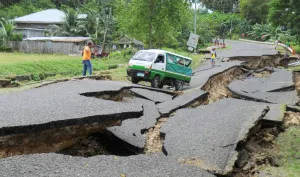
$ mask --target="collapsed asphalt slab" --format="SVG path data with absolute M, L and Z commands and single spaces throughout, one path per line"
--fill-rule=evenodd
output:
M 192 77 L 192 79 L 190 85 L 191 88 L 202 88 L 212 76 L 219 74 L 225 71 L 235 67 L 239 66 L 244 62 L 240 61 L 225 62 L 221 62 L 218 60 L 216 61 L 216 65 L 215 67 L 211 67 L 210 61 L 207 61 L 206 63 L 195 70 L 194 69 L 194 74 Z
M 193 90 L 178 96 L 173 99 L 173 100 L 158 104 L 157 106 L 159 111 L 162 116 L 167 116 L 173 112 L 179 109 L 184 108 L 192 104 L 196 101 L 199 101 L 207 99 L 208 93 L 199 89 L 194 89 L 196 90 Z
M 229 84 L 228 89 L 235 95 L 241 98 L 251 99 L 256 101 L 274 103 L 284 104 L 288 104 L 295 105 L 298 101 L 297 93 L 294 87 L 293 76 L 292 72 L 278 69 L 274 69 L 276 70 L 267 78 L 248 78 L 244 80 L 236 80 Z
M 261 105 L 254 102 L 234 99 L 224 99 L 212 104 L 203 106 L 193 109 L 184 109 L 177 111 L 173 117 L 170 117 L 166 123 L 162 125 L 161 132 L 165 134 L 164 147 L 169 157 L 174 158 L 186 163 L 193 164 L 202 168 L 216 172 L 220 174 L 225 174 L 231 171 L 237 157 L 236 147 L 238 142 L 245 139 L 250 129 L 255 125 L 268 109 L 267 105 Z
M 154 154 L 150 156 L 146 155 L 140 155 L 127 157 L 107 156 L 97 156 L 88 158 L 65 156 L 67 155 L 51 154 L 35 154 L 37 155 L 19 156 L 12 157 L 10 158 L 0 159 L 0 169 L 1 167 L 0 176 L 3 177 L 12 177 L 10 176 L 18 177 L 27 176 L 25 177 L 47 176 L 58 177 L 62 176 L 67 177 L 81 176 L 98 177 L 110 177 L 114 176 L 129 177 L 140 177 L 145 176 L 158 177 L 181 176 L 215 177 L 213 175 L 199 168 L 188 165 L 181 164 L 168 158 L 161 154 Z
M 172 100 L 173 96 L 173 95 L 170 94 L 172 93 L 167 94 L 167 92 L 163 92 L 160 90 L 150 90 L 146 88 L 142 88 L 142 87 L 140 88 L 131 88 L 130 90 L 156 103 L 160 103 Z
M 160 115 L 156 106 L 153 102 L 139 98 L 134 98 L 126 101 L 137 105 L 143 105 L 144 111 L 144 113 L 142 117 L 136 119 L 132 119 L 124 120 L 120 126 L 109 127 L 108 130 L 120 139 L 142 150 L 144 148 L 146 140 L 146 135 L 142 134 L 144 130 L 147 130 L 155 125 L 156 121 L 156 119 L 160 117 Z
M 124 87 L 128 86 L 128 84 L 121 82 L 87 80 L 86 80 L 75 80 L 53 84 L 20 92 L 4 94 L 0 94 L 0 125 L 1 135 L 34 131 L 38 131 L 38 126 L 42 129 L 52 128 L 69 125 L 77 125 L 89 123 L 98 122 L 109 120 L 122 120 L 130 118 L 136 118 L 143 115 L 142 105 L 138 105 L 130 103 L 125 103 L 99 99 L 92 97 L 82 96 L 86 93 L 101 92 L 109 90 L 119 90 Z
M 293 73 L 290 71 L 279 69 L 273 69 L 274 72 L 268 77 L 264 78 L 251 78 L 243 80 L 243 84 L 240 84 L 240 89 L 245 92 L 249 93 L 260 92 L 274 92 L 283 90 L 294 89 L 295 85 L 293 81 Z

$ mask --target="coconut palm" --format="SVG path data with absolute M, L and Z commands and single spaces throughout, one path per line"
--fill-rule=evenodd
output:
M 100 41 L 98 40 L 102 39 L 102 49 L 104 49 L 109 31 L 111 30 L 114 24 L 114 21 L 112 15 L 111 8 L 105 8 L 100 11 L 100 12 L 93 10 L 88 9 L 87 12 L 88 15 L 86 21 L 82 23 L 84 23 L 85 30 L 88 35 L 92 37 L 95 41 Z
M 2 17 L 0 19 L 0 33 L 1 41 L 2 45 L 7 45 L 8 41 L 13 37 L 13 31 L 15 28 L 16 27 L 13 21 L 9 21 Z

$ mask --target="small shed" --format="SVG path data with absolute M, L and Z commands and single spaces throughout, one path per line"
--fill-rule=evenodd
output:
M 140 41 L 139 41 L 134 38 L 126 37 L 124 37 L 120 39 L 118 43 L 119 47 L 119 48 L 123 48 L 134 47 L 140 50 L 144 48 L 144 44 Z
M 61 54 L 68 54 L 68 55 L 72 54 L 76 55 L 81 54 L 81 50 L 85 44 L 92 39 L 89 37 L 31 37 L 33 38 L 28 38 L 23 40 L 23 41 L 10 42 L 10 46 L 15 50 L 22 52 L 29 53 L 40 53 Z

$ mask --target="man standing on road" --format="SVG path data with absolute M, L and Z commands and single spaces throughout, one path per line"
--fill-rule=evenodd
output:
M 216 53 L 215 47 L 213 47 L 211 51 L 211 63 L 213 68 L 215 65 L 215 59 L 217 54 Z
M 90 60 L 91 60 L 91 52 L 92 42 L 88 42 L 88 45 L 84 47 L 83 54 L 83 61 L 82 59 L 83 67 L 83 71 L 82 75 L 85 76 L 86 76 L 86 72 L 88 68 L 89 72 L 89 74 L 92 75 L 92 64 Z

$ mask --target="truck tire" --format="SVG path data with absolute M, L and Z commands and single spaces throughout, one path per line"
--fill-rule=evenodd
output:
M 131 82 L 134 84 L 138 84 L 139 80 L 139 79 L 135 77 L 131 77 Z
M 180 91 L 184 89 L 183 88 L 184 82 L 180 80 L 175 80 L 175 89 L 176 91 Z
M 160 84 L 160 80 L 159 76 L 155 76 L 152 80 L 151 83 L 151 87 L 155 88 L 159 88 Z

